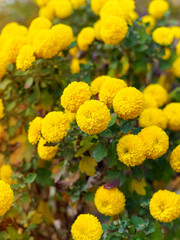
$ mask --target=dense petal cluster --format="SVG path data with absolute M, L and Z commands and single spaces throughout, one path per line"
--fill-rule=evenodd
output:
M 180 67 L 179 69 L 180 63 L 180 57 L 178 57 L 173 63 L 172 69 L 175 76 L 179 78 L 180 78 Z
M 37 147 L 37 151 L 40 158 L 44 160 L 48 160 L 47 161 L 52 159 L 56 155 L 58 148 L 57 144 L 56 146 L 46 146 L 47 142 L 45 139 L 41 138 L 40 139 Z
M 97 209 L 100 213 L 105 215 L 108 216 L 112 216 L 117 215 L 123 212 L 125 208 L 125 197 L 123 193 L 116 187 L 115 187 L 111 189 L 105 189 L 104 186 L 100 186 L 102 187 L 99 187 L 95 194 L 94 202 Z
M 34 51 L 32 46 L 30 45 L 24 45 L 21 49 L 18 56 L 17 55 L 16 65 L 17 69 L 20 69 L 24 71 L 30 67 L 35 60 Z
M 1 98 L 0 100 L 0 120 L 4 115 L 4 108 L 3 103 Z
M 71 228 L 71 235 L 72 233 L 73 240 L 100 240 L 103 232 L 101 224 L 97 217 L 93 216 L 95 215 L 87 214 L 83 214 L 79 215 L 73 224 Z
M 169 104 L 164 108 L 164 112 L 168 120 L 168 128 L 174 131 L 180 131 L 180 103 L 171 103 Z
M 166 27 L 160 27 L 155 30 L 153 32 L 152 36 L 154 41 L 160 45 L 164 45 L 166 46 L 170 45 L 173 41 L 174 39 L 174 35 L 170 28 Z
M 10 165 L 6 164 L 3 164 L 0 168 L 0 179 L 9 184 L 10 186 L 13 182 L 13 180 L 11 178 L 12 173 L 12 169 Z
M 91 8 L 93 12 L 97 15 L 99 14 L 101 9 L 103 6 L 108 0 L 91 0 Z
M 133 87 L 128 87 L 120 90 L 116 95 L 113 101 L 113 107 L 116 114 L 121 118 L 125 120 L 132 119 L 133 119 L 139 116 L 143 110 L 144 108 L 144 97 L 142 93 L 140 91 Z
M 158 19 L 159 19 L 163 18 L 166 12 L 168 11 L 169 7 L 169 3 L 165 0 L 152 0 L 149 5 L 149 6 L 148 10 L 149 14 Z
M 82 104 L 90 99 L 91 95 L 90 87 L 86 83 L 82 82 L 78 82 L 74 81 L 65 88 L 61 97 L 61 104 L 65 109 L 65 110 L 73 113 L 77 112 L 77 111 Z
M 100 101 L 104 102 L 109 108 L 112 108 L 113 102 L 113 100 L 116 95 L 120 89 L 127 87 L 127 85 L 125 81 L 120 79 L 115 78 L 111 78 L 105 82 L 100 89 L 99 93 L 99 97 Z
M 91 89 L 92 95 L 94 95 L 98 94 L 102 86 L 105 82 L 106 80 L 110 80 L 111 78 L 111 77 L 104 75 L 102 76 L 100 76 L 94 79 L 91 83 Z
M 160 128 L 156 126 L 151 126 L 143 129 L 142 128 L 141 132 L 137 135 L 141 138 L 146 150 L 146 157 L 150 159 L 156 159 L 160 157 L 166 153 L 169 147 L 169 138 L 165 131 L 164 131 Z
M 105 104 L 97 100 L 91 100 L 87 101 L 82 105 L 80 107 L 78 111 L 77 110 L 76 119 L 77 123 L 81 130 L 88 134 L 98 134 L 102 132 L 107 128 L 111 118 L 110 116 L 110 112 Z
M 72 13 L 73 9 L 70 1 L 68 0 L 60 0 L 62 1 L 57 0 L 53 0 L 55 14 L 58 18 L 63 19 L 69 17 Z
M 170 156 L 170 161 L 171 167 L 175 170 L 173 171 L 180 172 L 180 145 L 178 145 L 172 152 Z
M 180 216 L 180 195 L 176 194 L 175 192 L 171 192 L 167 190 L 160 190 L 154 194 L 150 201 L 149 206 L 151 215 L 157 220 L 161 222 L 166 222 L 164 223 L 170 222 L 174 220 Z
M 138 122 L 139 120 L 139 126 L 142 127 L 147 127 L 152 126 L 154 125 L 159 127 L 163 129 L 166 129 L 167 127 L 167 118 L 163 110 L 156 108 L 148 108 L 144 110 L 140 116 Z
M 4 182 L 3 180 L 0 180 L 0 193 L 1 191 L 0 198 L 0 216 L 2 216 L 9 210 L 12 205 L 14 199 L 14 195 L 12 190 L 9 184 Z
M 70 0 L 74 9 L 77 9 L 85 5 L 87 0 Z
M 129 134 L 125 136 L 121 137 L 117 145 L 117 149 L 118 159 L 122 162 L 128 166 L 130 166 L 134 167 L 134 166 L 142 164 L 143 162 L 146 158 L 145 152 L 146 150 L 144 145 L 143 142 L 139 136 L 131 134 Z
M 28 139 L 30 143 L 34 145 L 35 143 L 36 145 L 38 141 L 41 137 L 41 131 L 42 123 L 43 119 L 40 117 L 36 117 L 33 121 L 29 123 L 28 135 Z
M 77 42 L 79 49 L 81 49 L 83 51 L 87 51 L 90 44 L 91 45 L 95 39 L 95 33 L 94 28 L 90 27 L 85 27 L 87 28 L 83 28 L 80 33 L 79 33 L 77 38 Z
M 145 108 L 157 108 L 158 106 L 157 102 L 154 97 L 153 99 L 152 96 L 148 94 L 144 94 Z

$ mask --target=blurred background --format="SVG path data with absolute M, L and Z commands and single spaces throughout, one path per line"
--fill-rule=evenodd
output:
M 6 24 L 9 22 L 13 21 L 17 21 L 18 23 L 28 25 L 31 20 L 38 15 L 38 8 L 35 3 L 35 0 L 0 0 L 0 29 Z M 180 0 L 169 0 L 169 1 L 171 5 L 171 19 L 175 19 L 179 21 L 180 23 Z M 136 5 L 138 12 L 141 16 L 147 14 L 147 7 L 149 3 L 152 0 L 136 0 Z

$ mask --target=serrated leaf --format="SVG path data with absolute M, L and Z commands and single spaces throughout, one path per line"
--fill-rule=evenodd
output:
M 110 144 L 107 157 L 107 161 L 108 167 L 111 167 L 115 165 L 117 161 L 118 158 L 116 150 L 116 144 L 114 141 Z
M 107 150 L 105 146 L 101 143 L 99 143 L 93 150 L 91 154 L 92 157 L 98 162 L 99 162 L 104 159 L 107 155 Z
M 33 183 L 35 180 L 37 176 L 37 174 L 33 173 L 29 173 L 27 177 L 26 178 L 25 182 L 28 183 Z
M 87 156 L 83 156 L 80 161 L 79 166 L 79 168 L 82 173 L 86 173 L 89 176 L 94 176 L 96 170 L 95 169 L 96 165 L 97 167 L 97 163 L 94 158 L 89 157 Z

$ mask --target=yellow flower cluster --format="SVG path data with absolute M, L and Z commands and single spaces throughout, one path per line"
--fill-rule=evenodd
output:
M 174 39 L 174 35 L 171 29 L 167 27 L 161 27 L 157 28 L 157 29 L 153 31 L 152 36 L 154 41 L 160 45 L 164 45 L 166 46 L 170 45 L 173 41 Z
M 167 190 L 159 190 L 159 191 L 155 193 L 150 201 L 149 206 L 151 215 L 157 220 L 161 222 L 167 223 L 170 222 L 174 220 L 180 216 L 180 195 L 177 194 L 173 192 L 171 192 Z
M 71 228 L 71 235 L 72 233 L 73 240 L 100 240 L 103 233 L 102 227 L 100 221 L 94 215 L 88 214 L 82 214 L 80 215 L 79 215 L 73 224 Z
M 36 117 L 33 121 L 29 123 L 28 135 L 28 139 L 30 143 L 34 145 L 35 143 L 36 145 L 38 141 L 41 137 L 41 131 L 42 123 L 43 119 L 40 117 Z
M 4 182 L 3 180 L 0 180 L 0 193 L 1 191 L 0 200 L 0 216 L 2 216 L 9 210 L 13 203 L 14 197 L 13 191 L 12 190 L 9 184 Z
M 175 170 L 173 171 L 180 172 L 180 145 L 178 145 L 172 152 L 170 157 L 170 161 L 171 167 Z
M 180 61 L 180 57 L 178 57 L 173 63 L 172 69 L 175 76 L 179 78 L 180 78 L 180 67 L 179 69 Z
M 169 9 L 169 3 L 165 0 L 152 0 L 149 5 L 148 10 L 149 14 L 153 16 L 154 18 L 159 19 L 163 18 L 165 14 Z
M 102 187 L 99 187 L 95 194 L 94 202 L 97 209 L 100 213 L 106 215 L 106 216 L 110 216 L 117 215 L 123 212 L 125 208 L 125 197 L 123 193 L 116 187 L 115 187 L 111 189 L 105 189 L 104 186 L 100 186 Z
M 55 157 L 55 156 L 57 152 L 58 148 L 57 144 L 56 146 L 48 146 L 46 145 L 47 143 L 45 139 L 41 138 L 40 139 L 37 147 L 37 151 L 40 158 L 44 160 L 50 160 Z
M 94 79 L 91 83 L 91 89 L 92 95 L 95 95 L 99 93 L 102 86 L 105 82 L 107 80 L 111 80 L 111 77 L 104 75 L 102 76 L 100 76 Z
M 167 118 L 168 122 L 168 128 L 173 131 L 180 131 L 180 103 L 171 103 L 167 105 L 164 109 L 165 110 L 163 110 Z
M 84 27 L 78 35 L 77 38 L 77 42 L 79 49 L 83 51 L 87 51 L 89 47 L 89 45 L 91 45 L 95 39 L 95 33 L 94 28 L 90 27 L 86 27 L 85 29 Z

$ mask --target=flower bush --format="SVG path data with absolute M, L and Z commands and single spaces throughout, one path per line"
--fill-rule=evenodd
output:
M 179 137 L 180 123 L 180 28 L 175 20 L 169 18 L 170 11 L 168 0 L 152 0 L 143 17 L 137 13 L 135 0 L 36 0 L 40 15 L 31 20 L 27 27 L 15 22 L 8 23 L 1 31 L 0 38 L 0 185 L 1 192 L 0 201 L 1 230 L 0 240 L 39 240 L 43 239 L 62 240 L 114 240 L 118 239 L 145 240 L 177 240 L 180 235 L 180 197 L 179 193 L 180 151 L 180 141 Z

